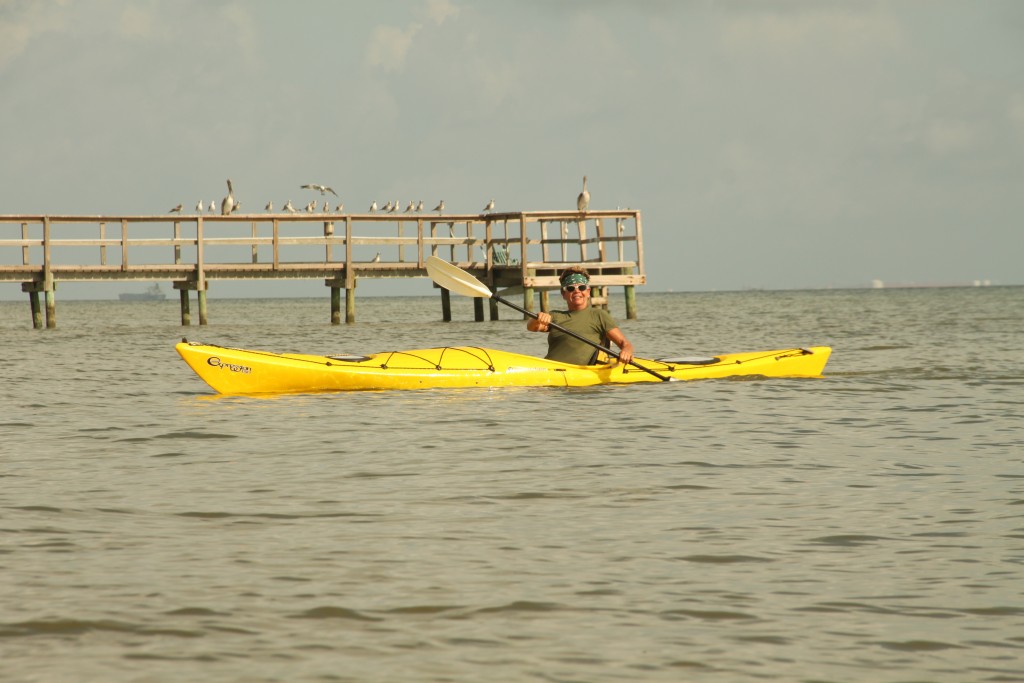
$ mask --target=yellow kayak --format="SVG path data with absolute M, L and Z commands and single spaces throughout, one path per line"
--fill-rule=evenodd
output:
M 485 348 L 462 346 L 386 352 L 369 355 L 313 355 L 240 349 L 183 341 L 175 348 L 188 365 L 217 393 L 232 395 L 441 388 L 532 386 L 583 387 L 596 385 L 662 381 L 658 376 L 632 365 L 614 364 L 582 366 L 562 363 L 532 356 Z M 815 377 L 821 375 L 831 352 L 828 346 L 727 354 L 707 358 L 635 359 L 635 363 L 671 380 L 711 379 L 738 376 L 792 377 Z

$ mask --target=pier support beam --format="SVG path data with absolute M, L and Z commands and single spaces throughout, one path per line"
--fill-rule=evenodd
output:
M 474 320 L 477 322 L 484 322 L 484 314 L 483 299 L 479 297 L 474 297 L 473 301 L 474 307 Z
M 207 292 L 203 289 L 197 290 L 198 307 L 199 315 L 199 323 L 201 326 L 209 324 L 208 323 Z
M 56 327 L 55 299 L 55 292 L 52 288 L 44 291 L 46 318 L 46 326 L 48 329 L 52 329 Z
M 631 285 L 625 285 L 624 289 L 626 312 L 627 319 L 637 319 L 637 311 L 635 293 L 635 286 Z
M 190 311 L 190 303 L 188 291 L 187 289 L 181 289 L 179 292 L 180 299 L 181 321 L 181 326 L 190 326 L 191 322 Z
M 353 279 L 350 284 L 350 286 L 345 287 L 346 309 L 346 315 L 345 320 L 347 324 L 355 323 L 355 280 Z
M 29 297 L 32 319 L 33 329 L 42 329 L 43 323 L 42 311 L 40 305 L 39 294 L 42 289 L 42 284 L 38 282 L 26 282 L 22 284 L 22 291 L 28 293 Z
M 523 307 L 528 311 L 534 312 L 534 287 L 525 287 L 523 291 Z M 529 316 L 524 315 L 524 319 L 529 319 Z
M 449 290 L 442 287 L 441 290 L 442 316 L 443 322 L 451 322 L 452 318 L 451 307 L 451 295 Z
M 549 290 L 542 290 L 540 293 L 540 303 L 541 311 L 546 312 L 550 312 L 549 295 Z
M 331 325 L 340 325 L 341 321 L 341 291 L 342 287 L 336 284 L 329 284 L 330 288 L 330 295 Z

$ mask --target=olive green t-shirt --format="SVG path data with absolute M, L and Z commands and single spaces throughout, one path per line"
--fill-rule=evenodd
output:
M 617 327 L 616 322 L 606 310 L 589 306 L 581 311 L 551 311 L 552 322 L 598 344 L 607 345 L 607 332 Z M 550 328 L 548 334 L 548 352 L 545 358 L 562 362 L 581 365 L 588 365 L 595 353 L 596 349 L 557 329 Z

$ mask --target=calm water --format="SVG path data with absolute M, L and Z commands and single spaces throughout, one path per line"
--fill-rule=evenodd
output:
M 0 303 L 0 379 L 0 680 L 7 681 L 936 681 L 1024 681 L 1024 288 L 638 295 L 641 319 L 621 325 L 642 355 L 712 353 L 817 344 L 835 347 L 824 380 L 729 380 L 581 389 L 470 390 L 218 398 L 176 357 L 172 344 L 180 338 L 285 351 L 348 353 L 468 343 L 541 354 L 545 341 L 518 321 L 441 323 L 438 298 L 359 299 L 358 324 L 331 328 L 327 300 L 210 301 L 210 326 L 179 327 L 176 303 L 58 302 L 59 329 L 32 331 L 27 301 Z M 454 314 L 468 322 L 472 304 L 461 299 Z

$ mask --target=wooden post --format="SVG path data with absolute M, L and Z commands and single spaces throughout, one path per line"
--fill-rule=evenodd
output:
M 190 303 L 188 289 L 184 288 L 179 290 L 181 315 L 181 326 L 190 326 L 191 322 L 190 311 Z
M 637 319 L 637 312 L 635 294 L 635 286 L 631 285 L 624 286 L 626 314 L 627 319 Z
M 39 297 L 39 293 L 37 289 L 32 289 L 29 293 L 33 327 L 35 329 L 42 329 L 43 325 L 42 310 L 41 312 Z
M 208 325 L 207 296 L 206 289 L 199 289 L 197 292 L 199 316 L 199 325 Z
M 474 320 L 477 322 L 484 322 L 484 313 L 483 302 L 482 298 L 478 297 L 473 297 L 474 311 Z
M 355 322 L 355 280 L 352 279 L 351 286 L 345 288 L 345 323 L 350 325 Z
M 257 228 L 257 224 L 254 220 L 251 224 L 251 233 L 253 241 L 251 248 L 251 263 L 258 263 L 258 246 L 256 242 L 258 234 Z
M 493 298 L 488 300 L 489 304 L 489 312 L 491 321 L 495 321 L 499 320 L 499 314 L 500 312 L 498 304 Z
M 56 327 L 55 302 L 55 292 L 51 285 L 51 288 L 45 290 L 44 294 L 45 298 L 46 316 L 46 328 L 51 329 Z
M 103 242 L 105 241 L 105 222 L 100 222 L 99 227 L 99 235 L 101 243 L 100 248 L 100 265 L 106 265 L 106 246 Z
M 128 267 L 128 222 L 126 219 L 122 219 L 121 224 L 121 271 L 127 271 Z
M 197 294 L 199 317 L 199 325 L 208 325 L 207 296 L 207 283 L 205 277 L 204 222 L 202 216 L 197 218 L 197 237 L 196 276 Z
M 451 307 L 451 299 L 450 292 L 448 289 L 441 287 L 442 318 L 443 322 L 451 322 L 452 318 Z
M 331 310 L 331 325 L 339 325 L 341 321 L 341 314 L 340 310 L 341 306 L 341 286 L 336 282 L 330 284 Z
M 29 261 L 30 251 L 26 243 L 22 248 L 23 265 L 29 265 L 30 259 Z M 28 224 L 24 221 L 21 225 L 22 240 L 27 242 L 28 238 Z
M 550 311 L 549 302 L 549 290 L 542 290 L 540 293 L 540 301 L 541 311 L 548 312 Z
M 523 307 L 528 311 L 534 312 L 534 287 L 524 287 L 523 294 Z M 524 315 L 523 319 L 529 319 L 529 316 Z

